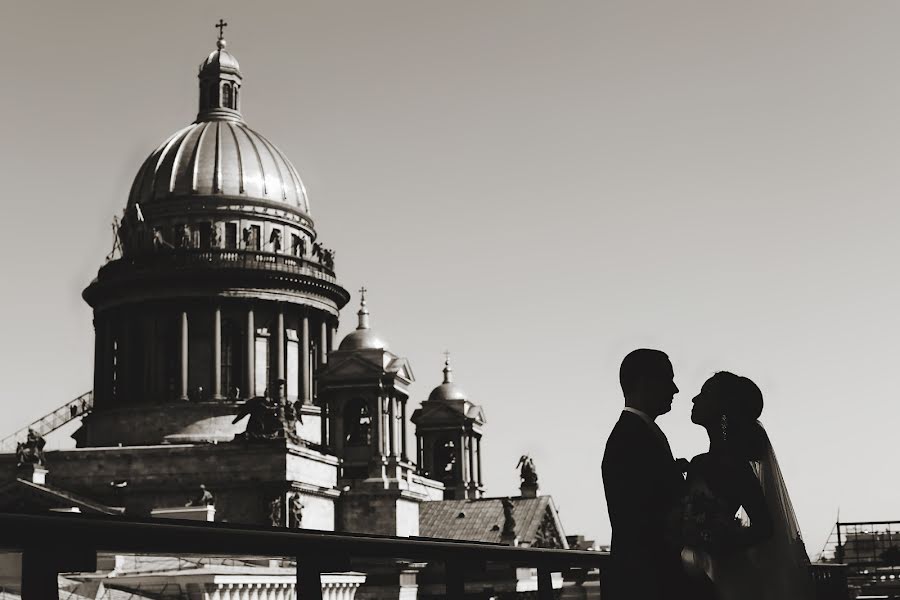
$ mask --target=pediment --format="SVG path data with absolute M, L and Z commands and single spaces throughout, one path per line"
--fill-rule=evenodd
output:
M 404 380 L 408 383 L 414 382 L 415 380 L 409 361 L 405 358 L 401 357 L 396 357 L 391 361 L 387 367 L 387 371 L 395 374 L 395 376 Z
M 568 549 L 568 544 L 559 518 L 551 499 L 546 507 L 540 520 L 531 538 L 531 547 L 540 548 L 563 549 Z
M 361 379 L 375 377 L 380 377 L 382 373 L 382 368 L 380 363 L 374 362 L 359 354 L 354 354 L 345 357 L 335 358 L 321 377 L 325 380 L 331 381 L 335 380 L 356 379 Z
M 449 423 L 452 424 L 458 424 L 465 421 L 466 416 L 462 412 L 452 405 L 442 402 L 426 402 L 422 403 L 421 408 L 417 409 L 412 416 L 413 422 L 418 425 L 441 424 Z

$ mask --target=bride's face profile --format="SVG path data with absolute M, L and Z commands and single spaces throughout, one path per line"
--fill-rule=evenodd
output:
M 691 413 L 691 421 L 698 425 L 705 426 L 717 423 L 721 416 L 721 407 L 713 378 L 709 378 L 703 385 L 700 391 L 693 399 L 693 407 Z

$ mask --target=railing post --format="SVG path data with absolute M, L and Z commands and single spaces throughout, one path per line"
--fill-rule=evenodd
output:
M 97 571 L 96 553 L 94 549 L 79 547 L 59 547 L 47 548 L 25 547 L 22 557 L 21 594 L 22 600 L 58 600 L 58 572 Z
M 35 548 L 29 548 L 24 551 L 22 557 L 21 592 L 22 600 L 58 600 L 57 570 L 52 556 L 47 553 Z
M 448 560 L 445 564 L 445 575 L 446 597 L 450 600 L 464 600 L 465 594 L 465 566 L 458 561 Z
M 538 600 L 553 600 L 552 572 L 546 567 L 542 567 L 538 569 Z
M 297 557 L 297 572 L 296 595 L 297 600 L 322 600 L 321 571 L 321 567 L 314 561 L 301 557 Z

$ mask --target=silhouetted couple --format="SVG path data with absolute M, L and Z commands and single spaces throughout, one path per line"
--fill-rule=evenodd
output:
M 601 467 L 612 530 L 610 568 L 602 572 L 603 600 L 713 599 L 722 600 L 808 600 L 813 597 L 806 553 L 787 491 L 766 432 L 757 420 L 764 406 L 761 391 L 750 379 L 721 371 L 707 380 L 693 400 L 692 422 L 706 429 L 709 439 L 709 451 L 688 461 L 674 458 L 666 437 L 654 419 L 670 411 L 677 389 L 669 356 L 658 350 L 638 349 L 625 356 L 619 371 L 626 406 L 610 435 Z

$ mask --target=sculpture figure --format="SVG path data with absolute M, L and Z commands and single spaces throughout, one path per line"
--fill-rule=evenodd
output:
M 502 537 L 515 537 L 515 532 L 516 522 L 513 513 L 514 504 L 511 499 L 509 497 L 501 499 L 504 517 L 504 521 L 502 531 Z
M 185 223 L 182 227 L 180 244 L 181 248 L 186 249 L 193 247 L 192 240 L 192 234 L 190 226 Z
M 283 504 L 282 495 L 278 495 L 273 500 L 269 502 L 269 516 L 271 527 L 282 527 L 282 512 Z
M 200 484 L 200 491 L 197 496 L 184 505 L 188 507 L 197 506 L 208 506 L 214 504 L 214 497 L 211 492 L 207 490 L 204 484 Z
M 18 443 L 16 449 L 17 467 L 28 465 L 32 465 L 40 467 L 46 466 L 46 461 L 43 449 L 46 443 L 43 437 L 35 432 L 33 429 L 28 429 L 26 440 Z
M 281 231 L 277 229 L 273 229 L 270 235 L 269 243 L 271 247 L 273 252 L 280 252 L 282 246 L 281 239 Z
M 277 407 L 270 398 L 259 396 L 249 399 L 242 405 L 232 422 L 234 424 L 246 416 L 250 415 L 244 432 L 236 435 L 235 439 L 242 439 L 247 441 L 276 439 L 283 436 L 284 432 Z
M 300 528 L 302 524 L 303 512 L 305 505 L 302 503 L 300 493 L 296 492 L 291 496 L 290 505 L 291 526 L 295 528 Z
M 333 271 L 334 265 L 334 258 L 335 254 L 334 250 L 328 249 L 323 250 L 322 262 L 323 266 Z
M 534 463 L 531 457 L 526 454 L 521 456 L 517 464 L 517 468 L 521 467 L 520 474 L 521 483 L 532 485 L 537 484 L 538 478 Z

